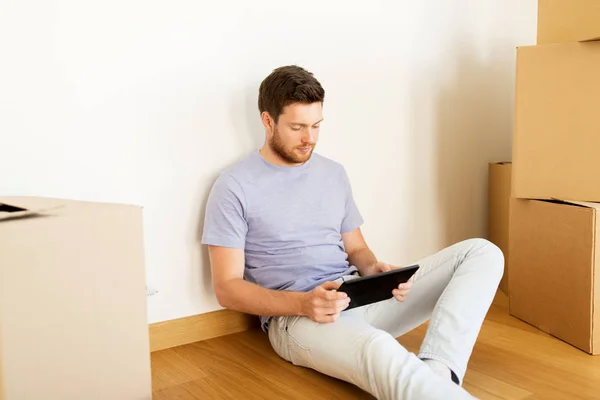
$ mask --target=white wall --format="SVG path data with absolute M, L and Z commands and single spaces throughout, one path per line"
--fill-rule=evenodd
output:
M 432 0 L 328 1 L 307 0 L 293 3 L 274 0 L 176 1 L 109 0 L 101 2 L 5 0 L 0 7 L 0 194 L 40 195 L 142 204 L 145 208 L 148 283 L 160 291 L 149 299 L 150 323 L 219 309 L 211 288 L 207 253 L 197 245 L 207 193 L 218 171 L 261 145 L 263 137 L 256 105 L 258 84 L 276 66 L 295 63 L 312 70 L 326 89 L 325 117 L 318 152 L 344 163 L 351 178 L 356 198 L 365 219 L 364 233 L 379 258 L 401 265 L 466 237 L 485 235 L 487 162 L 510 159 L 515 46 L 535 43 L 536 0 Z

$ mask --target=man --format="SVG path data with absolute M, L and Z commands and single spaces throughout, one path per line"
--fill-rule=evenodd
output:
M 473 347 L 502 275 L 504 258 L 498 247 L 482 239 L 464 241 L 417 262 L 421 267 L 412 280 L 396 288 L 390 300 L 344 311 L 350 301 L 344 293 L 335 291 L 343 281 L 399 268 L 379 261 L 366 244 L 360 229 L 363 220 L 354 201 L 350 184 L 342 166 L 313 152 L 318 139 L 325 91 L 312 74 L 296 65 L 275 69 L 260 85 L 258 104 L 266 134 L 264 146 L 222 173 L 212 188 L 207 206 L 203 240 L 209 247 L 215 293 L 221 305 L 227 308 L 259 316 L 274 350 L 285 360 L 352 383 L 380 399 L 473 399 L 461 385 Z M 408 352 L 394 339 L 430 319 L 430 324 L 418 356 Z

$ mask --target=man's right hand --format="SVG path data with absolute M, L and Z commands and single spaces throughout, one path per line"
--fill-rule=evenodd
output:
M 346 293 L 334 291 L 339 288 L 340 283 L 326 282 L 321 285 L 316 287 L 305 295 L 302 305 L 302 311 L 303 315 L 308 317 L 315 322 L 323 323 L 334 322 L 339 316 L 342 311 L 348 307 L 350 300 Z

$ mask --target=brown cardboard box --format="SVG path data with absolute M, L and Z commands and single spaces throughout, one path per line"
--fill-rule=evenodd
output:
M 502 251 L 505 257 L 505 265 L 504 274 L 500 284 L 500 289 L 504 292 L 508 294 L 508 243 L 509 203 L 511 191 L 511 169 L 512 165 L 511 162 L 489 163 L 488 205 L 488 240 L 497 245 Z
M 600 204 L 594 203 L 529 200 L 512 198 L 510 209 L 510 242 L 509 307 L 511 314 L 591 354 L 600 354 Z
M 2 340 L 0 347 L 4 400 L 41 399 L 81 400 L 132 399 L 151 399 L 150 353 L 147 321 L 142 223 L 142 211 L 139 207 L 30 197 L 0 197 L 0 312 L 2 328 Z M 37 215 L 30 210 L 48 210 Z
M 3 374 L 2 359 L 3 361 L 2 352 L 2 329 L 3 331 L 2 324 L 2 309 L 0 306 L 0 400 L 4 400 L 4 394 L 3 396 L 4 391 L 3 386 Z M 2 282 L 2 276 L 1 272 L 2 268 L 0 268 L 0 282 Z
M 538 23 L 537 44 L 543 44 L 595 40 L 600 39 L 600 0 L 539 0 L 538 5 Z
M 513 145 L 512 196 L 519 198 L 550 199 L 554 198 L 591 201 L 600 201 L 600 119 L 598 115 L 598 104 L 600 94 L 600 41 L 581 43 L 577 42 L 539 46 L 521 47 L 517 53 L 517 64 L 514 138 Z

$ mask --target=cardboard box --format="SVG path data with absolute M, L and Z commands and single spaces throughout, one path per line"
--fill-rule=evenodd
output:
M 509 207 L 509 203 L 511 192 L 511 170 L 512 165 L 509 161 L 499 163 L 489 163 L 489 170 L 488 197 L 488 240 L 497 245 L 501 249 L 504 254 L 505 262 L 504 274 L 499 286 L 502 291 L 509 294 L 508 281 L 508 243 Z
M 600 39 L 600 0 L 539 0 L 538 5 L 538 20 L 537 43 L 542 44 L 596 40 Z
M 513 146 L 512 195 L 518 198 L 551 199 L 555 198 L 588 201 L 600 201 L 600 120 L 598 112 L 600 92 L 600 41 L 581 43 L 568 43 L 518 48 L 515 105 L 515 121 Z
M 3 361 L 2 352 L 2 329 L 3 331 L 2 324 L 2 309 L 0 306 L 0 400 L 4 400 L 4 394 L 3 396 L 4 391 L 3 386 L 3 374 L 2 359 Z M 2 276 L 1 272 L 2 268 L 0 268 L 0 282 L 2 282 Z
M 4 400 L 41 399 L 82 400 L 131 399 L 151 399 L 150 356 L 146 304 L 144 254 L 142 228 L 142 211 L 139 207 L 30 197 L 0 197 L 0 311 L 2 330 L 0 349 Z M 38 214 L 34 210 L 47 210 Z
M 509 245 L 510 249 L 509 298 L 509 308 L 511 314 L 591 354 L 600 354 L 600 204 L 596 203 L 526 200 L 512 198 L 510 209 L 510 226 Z

